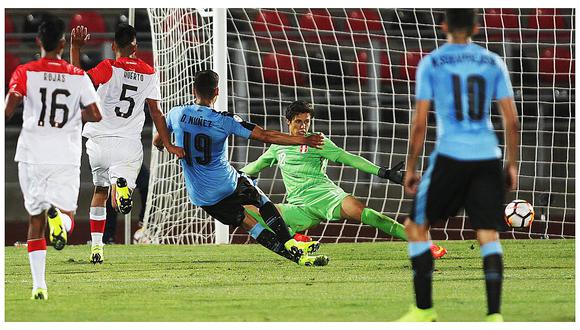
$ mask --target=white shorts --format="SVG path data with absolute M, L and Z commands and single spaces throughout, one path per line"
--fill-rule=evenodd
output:
M 95 186 L 106 187 L 116 183 L 116 179 L 120 177 L 126 179 L 129 188 L 134 189 L 136 185 L 136 180 L 142 164 L 143 158 L 143 147 L 141 141 L 119 137 L 101 137 L 97 138 L 91 138 L 86 141 L 86 151 L 89 157 L 90 166 L 92 170 L 93 182 Z
M 76 165 L 57 165 L 33 164 L 18 162 L 18 169 L 19 181 L 24 198 L 26 211 L 31 215 L 37 215 L 48 209 L 52 204 L 63 211 L 76 211 L 80 184 L 80 166 Z

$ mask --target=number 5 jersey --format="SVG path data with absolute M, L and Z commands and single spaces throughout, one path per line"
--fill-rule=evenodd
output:
M 52 59 L 42 58 L 19 66 L 13 74 L 9 84 L 10 90 L 15 91 L 24 96 L 23 125 L 18 141 L 15 161 L 33 164 L 80 165 L 82 139 L 81 134 L 82 125 L 81 108 L 97 102 L 99 98 L 93 87 L 89 78 L 83 70 L 77 68 L 61 59 Z
M 144 107 L 146 99 L 161 100 L 159 82 L 155 69 L 140 59 L 123 57 L 116 60 L 106 59 L 87 72 L 94 85 L 98 87 L 97 92 L 101 99 L 102 121 L 95 123 L 87 123 L 83 131 L 83 136 L 89 138 L 110 136 L 141 140 L 141 134 L 145 118 Z

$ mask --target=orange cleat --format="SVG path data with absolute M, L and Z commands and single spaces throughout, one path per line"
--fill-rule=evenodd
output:
M 300 242 L 311 242 L 312 240 L 312 238 L 306 235 L 301 234 L 297 233 L 292 237 L 297 241 Z
M 432 244 L 430 248 L 432 255 L 434 258 L 435 259 L 440 259 L 447 254 L 447 250 L 443 247 Z

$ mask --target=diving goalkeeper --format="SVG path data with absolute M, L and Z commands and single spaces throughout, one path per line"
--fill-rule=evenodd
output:
M 326 174 L 328 160 L 346 165 L 402 185 L 403 173 L 399 171 L 403 165 L 403 161 L 390 169 L 378 166 L 359 156 L 351 154 L 337 146 L 325 137 L 322 149 L 309 148 L 305 146 L 291 146 L 271 145 L 267 151 L 255 161 L 240 170 L 250 176 L 255 176 L 263 169 L 277 164 L 281 170 L 284 184 L 287 192 L 287 203 L 275 205 L 280 211 L 284 220 L 294 234 L 315 227 L 323 221 L 336 221 L 345 219 L 363 223 L 378 229 L 387 234 L 407 242 L 407 237 L 403 225 L 393 219 L 370 208 L 332 182 Z M 307 135 L 314 116 L 314 110 L 311 104 L 303 101 L 295 101 L 287 107 L 285 116 L 289 127 L 290 135 Z M 256 207 L 252 206 L 245 206 L 246 210 L 264 227 L 266 226 Z M 446 249 L 433 245 L 431 249 L 433 256 L 438 259 L 447 253 Z

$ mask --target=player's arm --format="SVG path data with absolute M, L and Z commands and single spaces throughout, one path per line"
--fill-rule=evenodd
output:
M 416 109 L 412 120 L 410 132 L 410 140 L 409 153 L 407 157 L 406 170 L 404 181 L 405 191 L 409 194 L 414 195 L 417 191 L 420 176 L 416 169 L 418 157 L 423 148 L 426 136 L 428 113 L 434 94 L 434 88 L 431 80 L 432 62 L 429 56 L 425 56 L 420 62 L 417 70 L 416 79 L 415 97 L 416 101 L 415 105 Z
M 495 83 L 494 97 L 497 101 L 502 118 L 505 131 L 505 138 L 507 162 L 505 167 L 506 177 L 506 185 L 511 190 L 515 189 L 517 185 L 517 168 L 519 136 L 519 125 L 517 117 L 517 111 L 513 96 L 513 90 L 507 68 L 504 61 L 497 56 L 498 68 L 498 74 Z
M 89 35 L 86 26 L 77 26 L 71 30 L 71 36 L 70 59 L 71 64 L 79 68 L 81 67 L 80 54 L 81 49 L 86 43 L 90 38 L 90 33 Z
M 427 126 L 428 113 L 431 101 L 429 100 L 416 100 L 416 110 L 412 120 L 409 153 L 407 159 L 406 173 L 404 183 L 405 181 L 405 190 L 410 194 L 414 194 L 416 193 L 420 177 L 416 170 L 416 165 L 418 157 L 422 150 L 425 141 Z
M 81 111 L 81 115 L 83 123 L 90 122 L 99 122 L 102 118 L 102 116 L 98 105 L 96 102 L 84 107 Z
M 15 112 L 17 108 L 22 102 L 27 91 L 27 76 L 25 67 L 23 65 L 19 65 L 13 72 L 9 82 L 9 90 L 6 96 L 5 101 L 5 120 L 7 121 L 11 119 Z
M 16 91 L 11 90 L 7 95 L 5 101 L 5 121 L 7 121 L 11 119 L 18 106 L 22 103 L 23 99 L 23 95 Z
M 240 170 L 240 171 L 249 175 L 254 176 L 264 169 L 273 166 L 277 161 L 271 146 L 269 149 L 256 160 L 248 164 Z
M 319 148 L 324 144 L 323 137 L 321 134 L 315 134 L 307 136 L 293 136 L 288 134 L 273 130 L 266 130 L 261 127 L 255 124 L 251 132 L 250 139 L 261 141 L 267 143 L 275 144 L 280 145 L 306 145 L 310 147 Z
M 325 144 L 320 152 L 322 156 L 330 160 L 352 167 L 369 174 L 376 175 L 382 178 L 388 179 L 398 184 L 402 184 L 403 174 L 400 170 L 405 162 L 401 162 L 391 169 L 378 166 L 361 156 L 355 155 L 337 146 L 331 141 L 329 139 L 325 139 Z
M 160 151 L 161 151 L 164 149 L 164 145 L 163 140 L 158 132 L 156 132 L 153 138 L 152 144 Z
M 150 113 L 152 119 L 156 128 L 157 132 L 154 138 L 154 145 L 159 149 L 163 149 L 164 146 L 170 153 L 175 155 L 179 158 L 185 157 L 185 153 L 183 148 L 176 146 L 172 144 L 170 138 L 170 134 L 167 125 L 166 120 L 160 108 L 159 101 L 155 99 L 151 99 L 147 98 L 146 100 Z
M 517 118 L 517 109 L 513 98 L 505 98 L 497 101 L 498 106 L 503 119 L 503 124 L 505 131 L 506 150 L 507 162 L 505 170 L 506 170 L 506 184 L 509 189 L 514 190 L 517 185 L 517 167 L 518 155 L 519 133 L 519 124 Z

